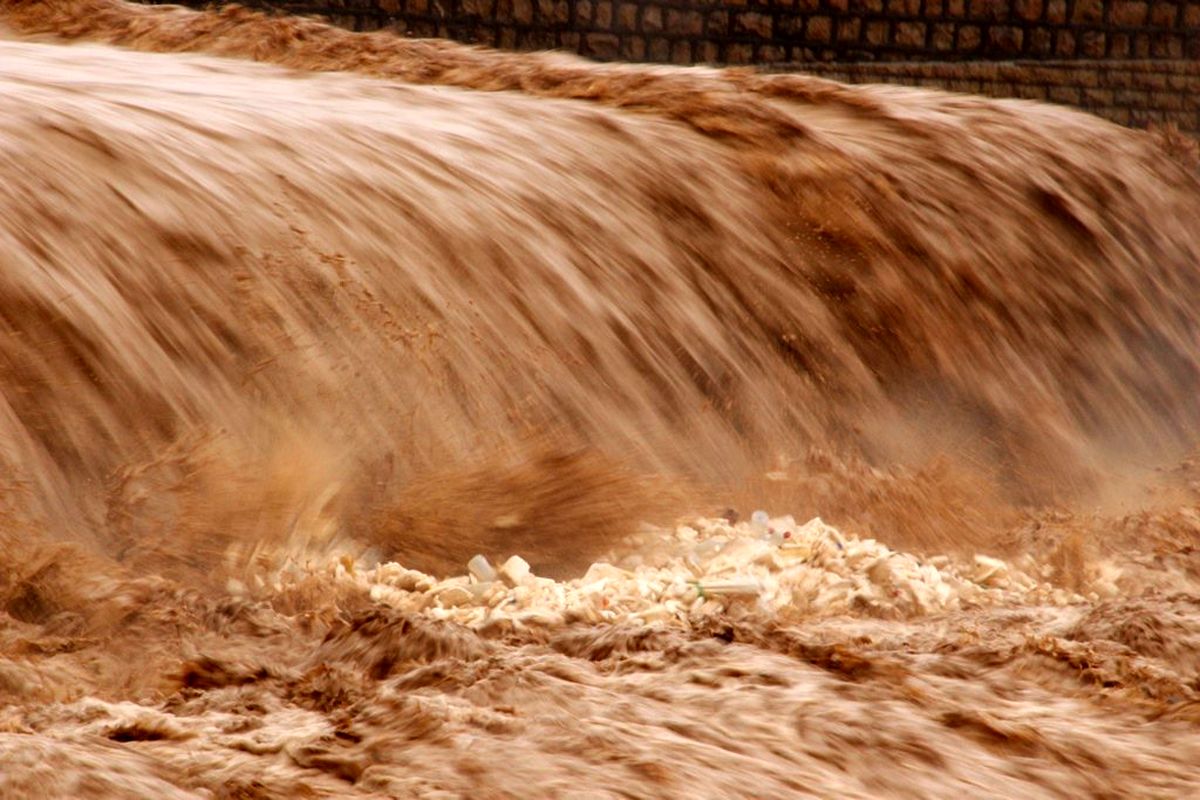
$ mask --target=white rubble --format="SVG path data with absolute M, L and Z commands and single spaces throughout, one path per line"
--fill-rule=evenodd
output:
M 378 602 L 475 627 L 501 619 L 528 626 L 548 626 L 577 621 L 591 623 L 615 622 L 687 624 L 695 617 L 739 611 L 770 615 L 861 615 L 903 617 L 951 611 L 974 606 L 1021 603 L 1061 605 L 1080 602 L 1083 598 L 1045 583 L 1002 560 L 982 555 L 960 563 L 942 555 L 927 559 L 891 549 L 875 540 L 846 536 L 817 517 L 800 526 L 791 517 L 773 518 L 757 511 L 747 523 L 732 524 L 724 519 L 697 519 L 674 530 L 651 533 L 655 546 L 667 549 L 664 556 L 628 558 L 625 566 L 604 562 L 594 563 L 581 578 L 560 582 L 534 575 L 527 561 L 514 555 L 496 569 L 481 555 L 470 560 L 466 575 L 440 580 L 392 562 L 369 569 L 336 569 L 339 579 L 357 582 Z
M 517 555 L 513 555 L 502 565 L 499 571 L 500 578 L 510 587 L 515 588 L 524 584 L 531 575 L 531 567 L 524 559 Z

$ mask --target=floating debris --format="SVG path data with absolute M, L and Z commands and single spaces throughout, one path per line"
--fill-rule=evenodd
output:
M 482 554 L 470 559 L 466 575 L 441 580 L 389 562 L 370 569 L 339 569 L 341 578 L 365 586 L 376 601 L 473 626 L 504 619 L 527 625 L 551 625 L 569 621 L 689 624 L 694 617 L 732 612 L 824 616 L 850 614 L 895 618 L 945 612 L 976 606 L 1022 603 L 1062 605 L 1084 601 L 1082 597 L 1042 582 L 1001 559 L 983 555 L 957 562 L 944 555 L 926 559 L 890 548 L 874 539 L 848 536 L 817 518 L 799 526 L 791 516 L 772 518 L 757 510 L 746 523 L 732 523 L 726 518 L 699 518 L 672 530 L 660 529 L 653 536 L 668 552 L 651 567 L 641 556 L 622 563 L 595 562 L 580 579 L 557 581 L 536 575 L 528 562 L 516 554 L 495 569 Z

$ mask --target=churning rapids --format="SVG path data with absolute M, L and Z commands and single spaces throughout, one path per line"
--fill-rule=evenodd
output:
M 738 71 L 599 65 L 559 54 L 523 55 L 338 30 L 310 20 L 87 0 L 10 1 L 0 6 L 0 790 L 2 798 L 584 797 L 1182 797 L 1200 794 L 1200 320 L 1200 165 L 1183 138 L 1129 131 L 1059 107 Z

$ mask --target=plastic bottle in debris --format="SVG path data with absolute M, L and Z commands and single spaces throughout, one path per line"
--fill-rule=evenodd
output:
M 748 578 L 722 581 L 697 581 L 691 582 L 700 597 L 722 597 L 727 598 L 752 597 L 760 595 L 763 587 L 759 581 Z
M 759 510 L 754 512 L 751 519 L 751 529 L 759 538 L 777 546 L 785 544 L 791 538 L 796 527 L 794 518 L 789 515 L 773 521 L 765 511 Z
M 470 574 L 478 583 L 487 583 L 497 580 L 497 573 L 486 557 L 478 553 L 468 561 L 468 570 Z

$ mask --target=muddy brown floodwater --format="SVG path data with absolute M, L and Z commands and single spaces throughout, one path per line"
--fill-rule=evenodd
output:
M 1200 316 L 1200 171 L 1185 139 L 1126 130 L 1059 107 L 747 72 L 618 65 L 341 31 L 312 20 L 93 0 L 8 1 L 0 6 L 0 790 L 3 798 L 575 797 L 1198 797 L 1200 789 Z

